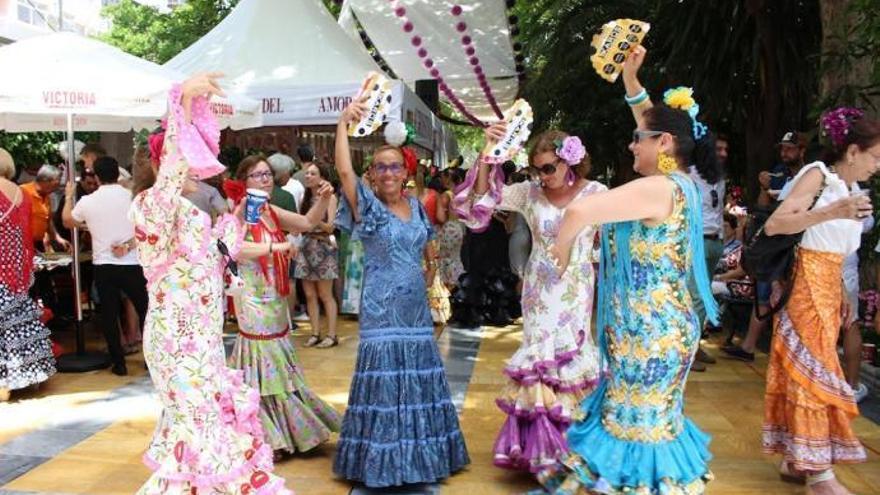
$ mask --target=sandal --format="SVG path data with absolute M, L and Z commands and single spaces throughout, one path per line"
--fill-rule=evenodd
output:
M 312 334 L 309 338 L 304 345 L 306 346 L 304 347 L 312 347 L 319 343 L 321 340 L 320 335 L 316 334 Z
M 797 471 L 790 467 L 789 463 L 783 460 L 779 467 L 779 475 L 781 480 L 788 483 L 798 484 L 802 485 L 806 483 L 806 475 L 801 472 Z
M 323 349 L 330 348 L 338 345 L 338 338 L 335 336 L 331 336 L 327 336 L 315 347 Z

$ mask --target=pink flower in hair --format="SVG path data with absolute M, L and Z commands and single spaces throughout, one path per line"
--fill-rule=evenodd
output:
M 850 107 L 840 107 L 823 114 L 821 121 L 821 132 L 823 136 L 829 139 L 834 148 L 841 149 L 847 144 L 847 137 L 853 122 L 861 118 L 865 114 L 862 110 Z

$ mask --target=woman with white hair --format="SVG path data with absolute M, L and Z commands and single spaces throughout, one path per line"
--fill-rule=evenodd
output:
M 305 192 L 304 186 L 300 181 L 293 178 L 292 175 L 296 169 L 296 163 L 293 158 L 288 155 L 280 153 L 275 153 L 267 158 L 267 161 L 274 174 L 274 178 L 277 185 L 292 195 L 295 198 L 298 211 L 302 206 L 302 202 Z
M 10 391 L 41 383 L 55 373 L 55 363 L 49 338 L 49 331 L 40 321 L 41 310 L 27 294 L 32 281 L 33 259 L 33 245 L 30 234 L 30 203 L 28 198 L 12 180 L 15 173 L 14 161 L 7 151 L 0 147 L 0 244 L 3 248 L 0 252 L 0 402 L 8 400 Z

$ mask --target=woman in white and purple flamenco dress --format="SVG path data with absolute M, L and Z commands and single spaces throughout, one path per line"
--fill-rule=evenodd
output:
M 579 260 L 578 270 L 570 270 L 560 277 L 546 251 L 555 239 L 563 215 L 569 202 L 606 190 L 604 184 L 584 179 L 589 167 L 589 157 L 579 139 L 559 131 L 550 131 L 538 136 L 529 154 L 530 170 L 541 181 L 502 185 L 500 167 L 481 157 L 456 192 L 453 205 L 467 226 L 473 230 L 485 229 L 494 210 L 516 211 L 524 217 L 532 234 L 533 248 L 524 272 L 522 299 L 523 321 L 523 340 L 520 347 L 509 360 L 504 370 L 509 380 L 496 402 L 507 418 L 494 445 L 494 463 L 502 467 L 536 472 L 553 463 L 567 450 L 564 434 L 578 405 L 595 387 L 600 373 L 598 353 L 590 332 L 595 281 L 593 262 L 598 260 L 595 229 L 585 229 L 576 241 L 573 256 Z M 503 135 L 503 124 L 487 129 L 487 140 L 499 140 Z

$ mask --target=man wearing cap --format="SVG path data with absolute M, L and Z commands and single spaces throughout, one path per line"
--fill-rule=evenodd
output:
M 764 171 L 759 174 L 759 182 L 761 190 L 758 200 L 758 206 L 770 206 L 777 201 L 779 194 L 783 188 L 798 172 L 803 167 L 806 148 L 806 143 L 802 135 L 796 131 L 789 131 L 784 134 L 778 145 L 780 163 L 775 166 L 771 171 Z
M 802 134 L 796 131 L 789 131 L 784 134 L 778 145 L 778 149 L 780 162 L 770 171 L 762 171 L 759 176 L 759 182 L 761 189 L 756 205 L 765 209 L 773 209 L 787 192 L 787 186 L 791 185 L 791 180 L 800 170 L 804 165 L 804 159 L 806 148 L 806 142 Z M 723 346 L 721 350 L 729 357 L 748 362 L 754 362 L 754 352 L 759 338 L 770 320 L 760 321 L 753 310 L 750 320 L 748 330 L 744 339 L 738 344 L 730 344 Z M 758 306 L 757 311 L 765 315 L 769 309 L 769 303 L 772 292 L 771 284 L 764 282 L 758 282 L 755 289 Z

